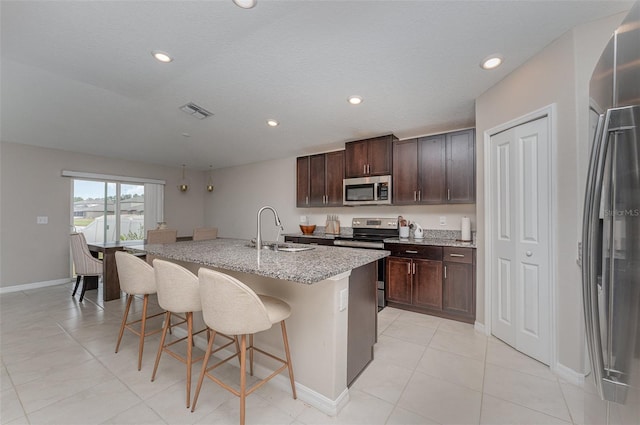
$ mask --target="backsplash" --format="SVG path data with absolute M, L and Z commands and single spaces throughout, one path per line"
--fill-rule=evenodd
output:
M 461 231 L 459 230 L 426 229 L 424 229 L 424 238 L 432 239 L 447 240 L 461 240 Z M 345 236 L 350 236 L 354 233 L 352 227 L 340 227 L 340 235 Z M 314 233 L 321 235 L 325 233 L 325 226 L 316 226 Z M 475 242 L 476 238 L 476 230 L 471 232 L 473 242 Z M 413 230 L 410 230 L 410 238 L 413 238 Z

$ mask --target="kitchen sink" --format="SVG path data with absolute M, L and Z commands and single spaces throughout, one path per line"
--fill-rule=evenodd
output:
M 298 244 L 279 243 L 271 242 L 267 242 L 262 244 L 262 249 L 277 251 L 290 252 L 297 252 L 311 250 L 316 248 L 313 246 Z M 253 241 L 248 246 L 255 248 L 255 242 Z

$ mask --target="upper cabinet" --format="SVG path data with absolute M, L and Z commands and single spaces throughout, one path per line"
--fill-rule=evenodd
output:
M 307 156 L 297 158 L 297 207 L 337 206 L 341 206 L 343 201 L 342 196 L 344 173 L 344 151 L 339 151 Z
M 393 143 L 393 204 L 434 204 L 457 203 L 475 203 L 475 146 L 474 129 L 401 141 Z
M 392 142 L 398 140 L 393 134 L 385 136 L 345 143 L 345 178 L 364 177 L 382 175 L 388 175 L 392 173 Z
M 472 129 L 447 134 L 446 141 L 446 164 L 447 186 L 447 195 L 446 199 L 448 203 L 475 203 L 475 131 Z

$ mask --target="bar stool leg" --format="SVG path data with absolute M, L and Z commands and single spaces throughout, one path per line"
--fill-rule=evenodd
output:
M 243 334 L 241 338 L 240 365 L 240 425 L 245 425 L 245 415 L 246 393 L 246 335 Z
M 170 327 L 170 322 L 171 312 L 167 311 L 165 314 L 165 321 L 162 334 L 160 343 L 157 354 L 153 372 L 152 374 L 151 381 L 153 382 L 155 378 L 161 355 L 164 349 L 164 347 L 167 331 Z
M 191 412 L 193 412 L 196 406 L 199 394 L 204 378 L 206 374 L 207 365 L 211 355 L 213 343 L 214 343 L 216 332 L 211 329 L 211 337 L 209 341 L 205 355 L 203 359 L 203 362 L 193 402 L 191 408 Z
M 116 353 L 118 352 L 119 348 L 126 324 L 127 319 L 131 304 L 133 299 L 133 295 L 127 294 L 127 302 L 120 329 L 116 347 L 115 352 Z
M 141 371 L 141 366 L 143 351 L 145 332 L 148 301 L 148 294 L 144 294 L 143 308 L 141 326 L 139 346 L 138 366 L 138 370 Z
M 187 357 L 186 361 L 187 365 L 187 371 L 186 394 L 186 407 L 189 408 L 190 406 L 190 390 L 191 386 L 192 364 L 192 358 L 193 336 L 193 312 L 186 312 L 188 338 L 187 343 Z
M 287 361 L 287 365 L 289 373 L 290 381 L 292 389 L 293 397 L 295 399 L 297 398 L 293 371 L 290 353 L 287 334 L 286 329 L 285 320 L 281 321 L 281 326 L 282 332 L 285 351 Z
M 254 356 L 254 352 L 253 348 L 254 344 L 254 335 L 250 333 L 249 338 L 249 346 L 250 366 L 250 375 L 253 376 L 253 370 Z
M 79 286 L 80 281 L 82 277 L 81 275 L 77 275 L 77 278 L 76 283 L 74 287 L 74 289 L 72 293 L 72 297 L 75 296 L 76 293 Z

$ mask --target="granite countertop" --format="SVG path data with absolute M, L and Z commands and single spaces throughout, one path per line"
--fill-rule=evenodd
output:
M 433 238 L 425 237 L 424 239 L 404 238 L 393 238 L 385 239 L 384 242 L 386 244 L 401 244 L 424 245 L 435 246 L 458 247 L 476 248 L 476 244 L 475 241 L 468 242 L 464 242 L 453 239 L 447 239 Z
M 372 262 L 376 261 L 389 255 L 389 251 L 347 248 L 328 246 L 315 246 L 311 250 L 296 252 L 273 251 L 264 249 L 259 251 L 249 245 L 249 240 L 219 238 L 214 240 L 177 242 L 170 244 L 147 244 L 144 248 L 147 253 L 161 257 L 235 271 L 249 273 L 272 278 L 308 284 L 313 284 Z M 308 245 L 286 243 L 292 246 L 308 247 Z

